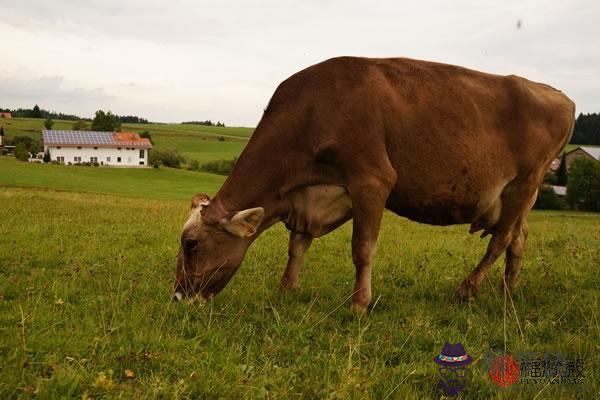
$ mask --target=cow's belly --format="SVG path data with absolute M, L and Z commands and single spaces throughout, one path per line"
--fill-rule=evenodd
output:
M 388 199 L 386 206 L 390 211 L 414 221 L 433 225 L 472 224 L 484 227 L 491 227 L 495 225 L 500 215 L 502 206 L 501 199 L 502 192 L 508 182 L 502 182 L 477 191 L 467 190 L 445 190 L 438 187 L 436 191 L 431 190 L 393 191 Z

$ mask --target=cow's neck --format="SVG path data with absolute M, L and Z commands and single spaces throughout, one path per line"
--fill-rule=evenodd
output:
M 227 212 L 235 212 L 254 207 L 263 207 L 265 211 L 264 221 L 269 225 L 277 221 L 284 208 L 285 204 L 280 197 L 279 189 L 283 184 L 286 174 L 282 166 L 276 164 L 282 160 L 278 155 L 273 153 L 273 146 L 263 146 L 259 138 L 254 138 L 248 144 L 245 151 L 241 155 L 231 173 L 215 197 L 215 201 Z

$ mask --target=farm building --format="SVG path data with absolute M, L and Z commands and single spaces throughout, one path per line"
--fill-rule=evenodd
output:
M 0 111 L 0 118 L 2 118 L 11 119 L 12 117 L 12 116 L 11 112 L 6 112 L 2 111 L 1 113 Z
M 578 157 L 584 157 L 597 161 L 595 162 L 600 162 L 600 148 L 587 146 L 580 146 L 568 152 L 566 152 L 564 156 L 567 167 L 567 170 L 569 170 L 572 162 Z
M 71 131 L 43 130 L 43 136 L 44 152 L 48 151 L 52 161 L 68 164 L 93 163 L 109 166 L 133 167 L 148 166 L 148 154 L 152 146 L 148 138 L 141 138 L 138 133 L 126 132 Z

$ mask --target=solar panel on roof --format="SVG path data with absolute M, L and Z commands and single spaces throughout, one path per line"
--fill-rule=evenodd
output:
M 148 143 L 144 141 L 139 142 L 135 141 L 129 141 L 115 140 L 113 132 L 85 131 L 80 131 L 44 130 L 43 133 L 44 142 L 48 144 L 81 145 L 106 145 L 120 147 L 128 146 L 137 147 L 148 147 Z

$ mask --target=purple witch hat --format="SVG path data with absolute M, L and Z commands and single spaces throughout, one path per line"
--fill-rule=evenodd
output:
M 471 356 L 467 354 L 465 348 L 461 343 L 457 343 L 453 345 L 447 342 L 446 342 L 443 347 L 442 351 L 438 356 L 434 358 L 434 362 L 440 365 L 452 367 L 453 366 L 462 366 L 470 364 L 473 360 Z

